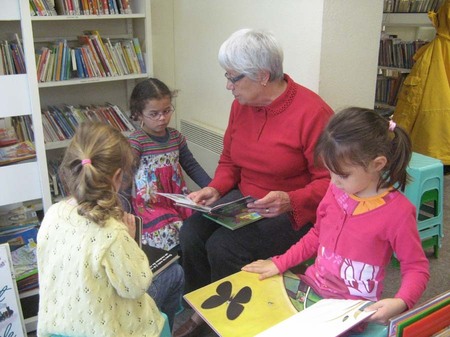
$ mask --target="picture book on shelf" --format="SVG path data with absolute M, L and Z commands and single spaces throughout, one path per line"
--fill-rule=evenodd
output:
M 247 204 L 256 200 L 250 196 L 246 196 L 233 201 L 217 205 L 211 207 L 200 205 L 195 203 L 185 195 L 181 194 L 161 193 L 156 193 L 175 201 L 176 205 L 193 209 L 202 212 L 204 216 L 232 230 L 239 228 L 259 220 L 263 218 L 258 212 L 248 212 Z
M 156 276 L 174 262 L 179 259 L 178 254 L 163 249 L 142 244 L 142 233 L 143 225 L 141 217 L 135 216 L 136 225 L 136 229 L 135 240 L 146 255 L 149 261 L 151 269 L 155 277 Z
M 25 142 L 20 142 L 12 145 L 0 148 L 0 166 L 9 164 L 29 159 L 36 158 L 36 153 L 34 147 L 32 143 L 28 141 L 23 141 Z
M 5 128 L 0 128 L 0 147 L 9 146 L 17 143 L 19 140 L 15 131 L 13 127 L 9 127 Z

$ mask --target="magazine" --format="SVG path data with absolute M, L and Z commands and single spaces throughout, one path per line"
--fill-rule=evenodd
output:
M 232 230 L 239 228 L 264 218 L 259 213 L 255 212 L 248 212 L 247 204 L 256 200 L 250 196 L 246 196 L 230 202 L 217 205 L 211 207 L 200 205 L 195 203 L 185 195 L 181 194 L 157 193 L 174 201 L 176 205 L 193 209 L 204 213 L 203 215 L 209 219 L 226 227 Z

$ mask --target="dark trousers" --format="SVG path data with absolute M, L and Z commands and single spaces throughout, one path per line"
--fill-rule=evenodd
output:
M 311 228 L 311 224 L 303 226 L 298 232 L 293 229 L 287 214 L 283 214 L 275 218 L 265 218 L 233 231 L 226 228 L 202 216 L 201 212 L 197 212 L 183 222 L 180 233 L 180 242 L 182 257 L 182 263 L 185 274 L 185 294 L 239 271 L 245 265 L 258 259 L 265 259 L 283 253 L 301 238 Z M 243 196 L 238 190 L 233 190 L 215 203 L 219 204 L 239 198 Z

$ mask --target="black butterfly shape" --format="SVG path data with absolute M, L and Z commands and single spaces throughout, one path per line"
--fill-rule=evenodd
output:
M 218 295 L 213 295 L 204 301 L 201 306 L 204 309 L 211 309 L 219 306 L 227 302 L 228 302 L 228 307 L 226 311 L 227 318 L 230 320 L 234 320 L 243 312 L 244 308 L 243 304 L 248 303 L 250 300 L 252 295 L 252 291 L 250 287 L 246 286 L 239 290 L 235 296 L 232 295 L 232 284 L 228 281 L 224 281 L 218 285 L 216 291 Z

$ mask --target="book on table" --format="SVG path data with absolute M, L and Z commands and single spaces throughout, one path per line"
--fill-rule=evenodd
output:
M 154 276 L 158 275 L 160 273 L 174 262 L 179 259 L 179 255 L 174 252 L 151 246 L 142 244 L 142 231 L 143 227 L 142 218 L 138 216 L 135 216 L 136 224 L 136 229 L 135 240 L 146 255 L 149 261 L 152 272 Z
M 256 200 L 252 196 L 247 196 L 225 203 L 210 207 L 198 204 L 194 202 L 185 195 L 181 194 L 161 193 L 156 193 L 175 201 L 176 205 L 188 208 L 202 212 L 205 217 L 219 224 L 232 230 L 239 228 L 264 218 L 259 213 L 255 212 L 248 212 L 247 204 Z
M 362 300 L 322 299 L 299 312 L 299 307 L 307 306 L 302 301 L 308 300 L 301 297 L 294 300 L 290 294 L 293 290 L 296 295 L 300 290 L 291 288 L 293 278 L 299 280 L 298 276 L 290 272 L 265 279 L 259 281 L 259 274 L 240 271 L 187 294 L 183 297 L 189 304 L 220 337 L 231 337 L 238 336 L 243 337 L 258 336 L 262 337 L 317 336 L 325 337 L 338 335 L 361 322 L 371 315 L 374 311 L 367 312 L 363 309 L 373 302 Z

